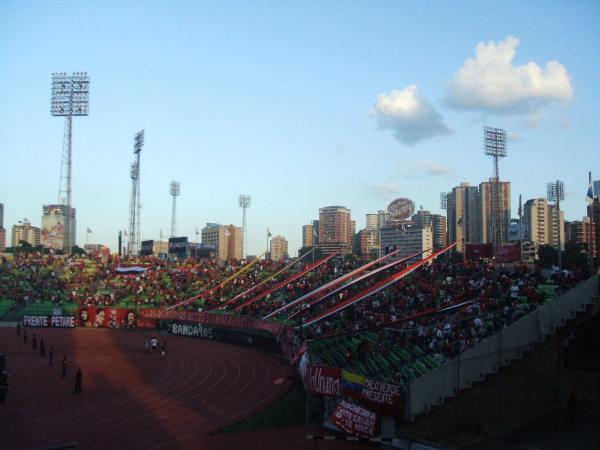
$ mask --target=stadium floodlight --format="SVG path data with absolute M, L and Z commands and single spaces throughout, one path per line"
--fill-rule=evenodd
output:
M 65 117 L 65 123 L 59 189 L 59 204 L 66 206 L 63 246 L 67 254 L 70 254 L 73 244 L 72 207 L 72 116 L 87 116 L 89 112 L 89 89 L 90 79 L 86 72 L 73 72 L 70 76 L 63 72 L 52 73 L 51 88 L 51 100 L 50 111 L 52 116 Z
M 243 253 L 242 258 L 246 258 L 247 254 L 247 247 L 246 224 L 246 209 L 250 208 L 251 202 L 251 195 L 239 195 L 239 205 L 243 210 L 242 236 L 243 243 L 242 247 L 243 249 Z
M 499 158 L 507 156 L 506 141 L 506 130 L 500 128 L 486 127 L 484 129 L 484 154 L 493 158 L 493 178 L 490 184 L 491 216 L 491 226 L 492 241 L 496 247 L 502 244 L 503 240 L 502 232 L 503 228 L 500 207 L 500 189 L 499 166 L 498 162 Z
M 89 112 L 89 89 L 90 79 L 86 72 L 74 72 L 71 76 L 63 72 L 52 74 L 51 103 L 51 114 L 54 116 L 87 116 Z
M 562 249 L 561 241 L 560 206 L 560 201 L 564 199 L 564 184 L 561 180 L 557 180 L 553 182 L 547 183 L 547 200 L 555 202 L 556 208 L 556 218 L 558 254 L 558 265 L 559 271 L 562 267 L 562 262 L 561 253 Z M 553 217 L 550 217 L 550 220 L 553 221 Z
M 141 215 L 140 182 L 140 165 L 141 163 L 140 156 L 144 143 L 144 135 L 145 131 L 143 129 L 134 135 L 134 154 L 136 159 L 131 166 L 130 175 L 132 182 L 132 188 L 130 202 L 130 222 L 129 245 L 129 255 L 138 254 L 140 250 L 141 230 Z
M 135 135 L 134 140 L 134 153 L 138 154 L 140 153 L 142 149 L 144 144 L 144 140 L 145 130 L 141 130 Z
M 171 237 L 176 237 L 176 199 L 180 194 L 180 183 L 174 180 L 170 184 L 170 194 L 172 197 L 172 209 L 171 232 Z
M 559 202 L 564 199 L 564 184 L 561 180 L 557 180 L 554 182 L 547 183 L 547 199 L 550 201 Z

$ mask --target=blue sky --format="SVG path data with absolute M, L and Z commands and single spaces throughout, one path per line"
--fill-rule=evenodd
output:
M 492 161 L 483 155 L 482 130 L 484 124 L 508 129 L 508 157 L 500 162 L 500 179 L 511 181 L 514 217 L 520 192 L 525 199 L 545 196 L 546 182 L 559 178 L 565 182 L 566 198 L 562 205 L 567 221 L 584 217 L 588 170 L 600 180 L 597 137 L 599 86 L 600 3 L 594 2 L 327 2 L 41 1 L 0 1 L 0 202 L 4 203 L 6 229 L 25 217 L 40 226 L 42 204 L 57 201 L 64 121 L 49 114 L 51 72 L 87 71 L 91 78 L 90 115 L 74 119 L 73 204 L 78 210 L 78 244 L 85 244 L 85 227 L 91 227 L 90 243 L 105 243 L 115 250 L 117 230 L 127 228 L 133 139 L 139 129 L 147 130 L 141 165 L 142 240 L 169 234 L 171 205 L 169 181 L 181 182 L 176 231 L 193 239 L 195 230 L 208 222 L 241 225 L 242 213 L 236 202 L 240 193 L 252 195 L 252 205 L 248 212 L 248 253 L 257 254 L 264 250 L 266 228 L 289 239 L 291 255 L 301 244 L 301 226 L 317 218 L 319 206 L 342 205 L 350 208 L 359 229 L 364 227 L 365 214 L 383 209 L 396 197 L 408 197 L 425 208 L 439 213 L 439 194 L 466 180 L 474 185 L 491 177 Z

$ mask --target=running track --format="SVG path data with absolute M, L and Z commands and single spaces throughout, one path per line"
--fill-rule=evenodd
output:
M 127 449 L 212 448 L 213 437 L 207 435 L 264 409 L 285 394 L 291 385 L 286 378 L 289 369 L 275 359 L 259 352 L 231 345 L 191 338 L 168 336 L 157 336 L 168 340 L 167 356 L 152 355 L 143 351 L 143 343 L 149 334 L 120 331 L 92 330 L 29 329 L 28 344 L 17 338 L 15 328 L 2 328 L 0 332 L 0 351 L 4 351 L 8 362 L 10 395 L 7 404 L 0 406 L 0 449 L 30 449 L 74 442 L 82 449 L 110 448 Z M 31 340 L 34 330 L 44 340 L 47 354 L 52 344 L 55 351 L 53 367 L 32 348 Z M 83 370 L 83 395 L 74 395 L 75 370 L 79 365 Z M 66 379 L 61 378 L 62 357 L 66 353 L 68 357 L 68 373 Z M 284 377 L 284 384 L 274 385 L 273 379 Z

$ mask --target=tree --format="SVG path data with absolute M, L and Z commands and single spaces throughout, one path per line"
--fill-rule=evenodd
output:
M 548 245 L 540 245 L 538 252 L 538 257 L 541 267 L 545 268 L 549 268 L 557 264 L 557 257 L 558 259 L 557 249 L 552 246 Z
M 565 243 L 565 248 L 562 259 L 564 268 L 571 270 L 579 270 L 583 272 L 589 269 L 588 254 L 588 249 L 586 244 L 580 243 L 573 241 L 569 241 Z
M 19 240 L 17 250 L 19 252 L 30 253 L 34 251 L 35 251 L 33 246 L 28 242 L 24 240 Z

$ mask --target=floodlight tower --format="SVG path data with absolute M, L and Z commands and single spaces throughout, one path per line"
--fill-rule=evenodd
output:
M 246 224 L 246 210 L 250 207 L 251 203 L 251 195 L 239 195 L 239 205 L 243 210 L 242 234 L 243 240 L 243 253 L 242 258 L 246 258 L 247 254 L 247 247 Z
M 130 220 L 129 231 L 128 254 L 138 254 L 140 247 L 140 220 L 141 212 L 140 189 L 140 156 L 144 143 L 144 135 L 145 131 L 141 130 L 134 136 L 134 152 L 136 159 L 131 166 L 130 175 L 132 182 L 132 186 L 130 202 Z
M 484 127 L 484 151 L 485 155 L 492 156 L 493 160 L 493 165 L 494 177 L 490 186 L 490 195 L 492 222 L 491 232 L 493 245 L 497 247 L 502 244 L 503 240 L 502 231 L 503 227 L 500 208 L 500 201 L 501 203 L 500 192 L 499 167 L 498 159 L 507 156 L 506 145 L 506 130 L 500 128 Z
M 554 201 L 556 205 L 557 215 L 557 233 L 558 255 L 558 263 L 559 271 L 562 267 L 561 262 L 561 251 L 560 218 L 560 201 L 564 199 L 564 184 L 561 180 L 557 180 L 553 182 L 547 183 L 547 199 L 550 201 Z
M 180 194 L 180 183 L 176 181 L 171 181 L 170 186 L 170 194 L 172 197 L 172 209 L 171 232 L 171 237 L 176 237 L 176 199 Z
M 72 226 L 72 116 L 87 116 L 89 111 L 89 77 L 86 72 L 74 72 L 70 75 L 61 72 L 52 74 L 51 99 L 51 116 L 66 117 L 65 121 L 59 190 L 59 203 L 67 208 L 62 212 L 66 214 L 65 222 L 63 244 L 66 253 L 70 255 L 73 244 Z

